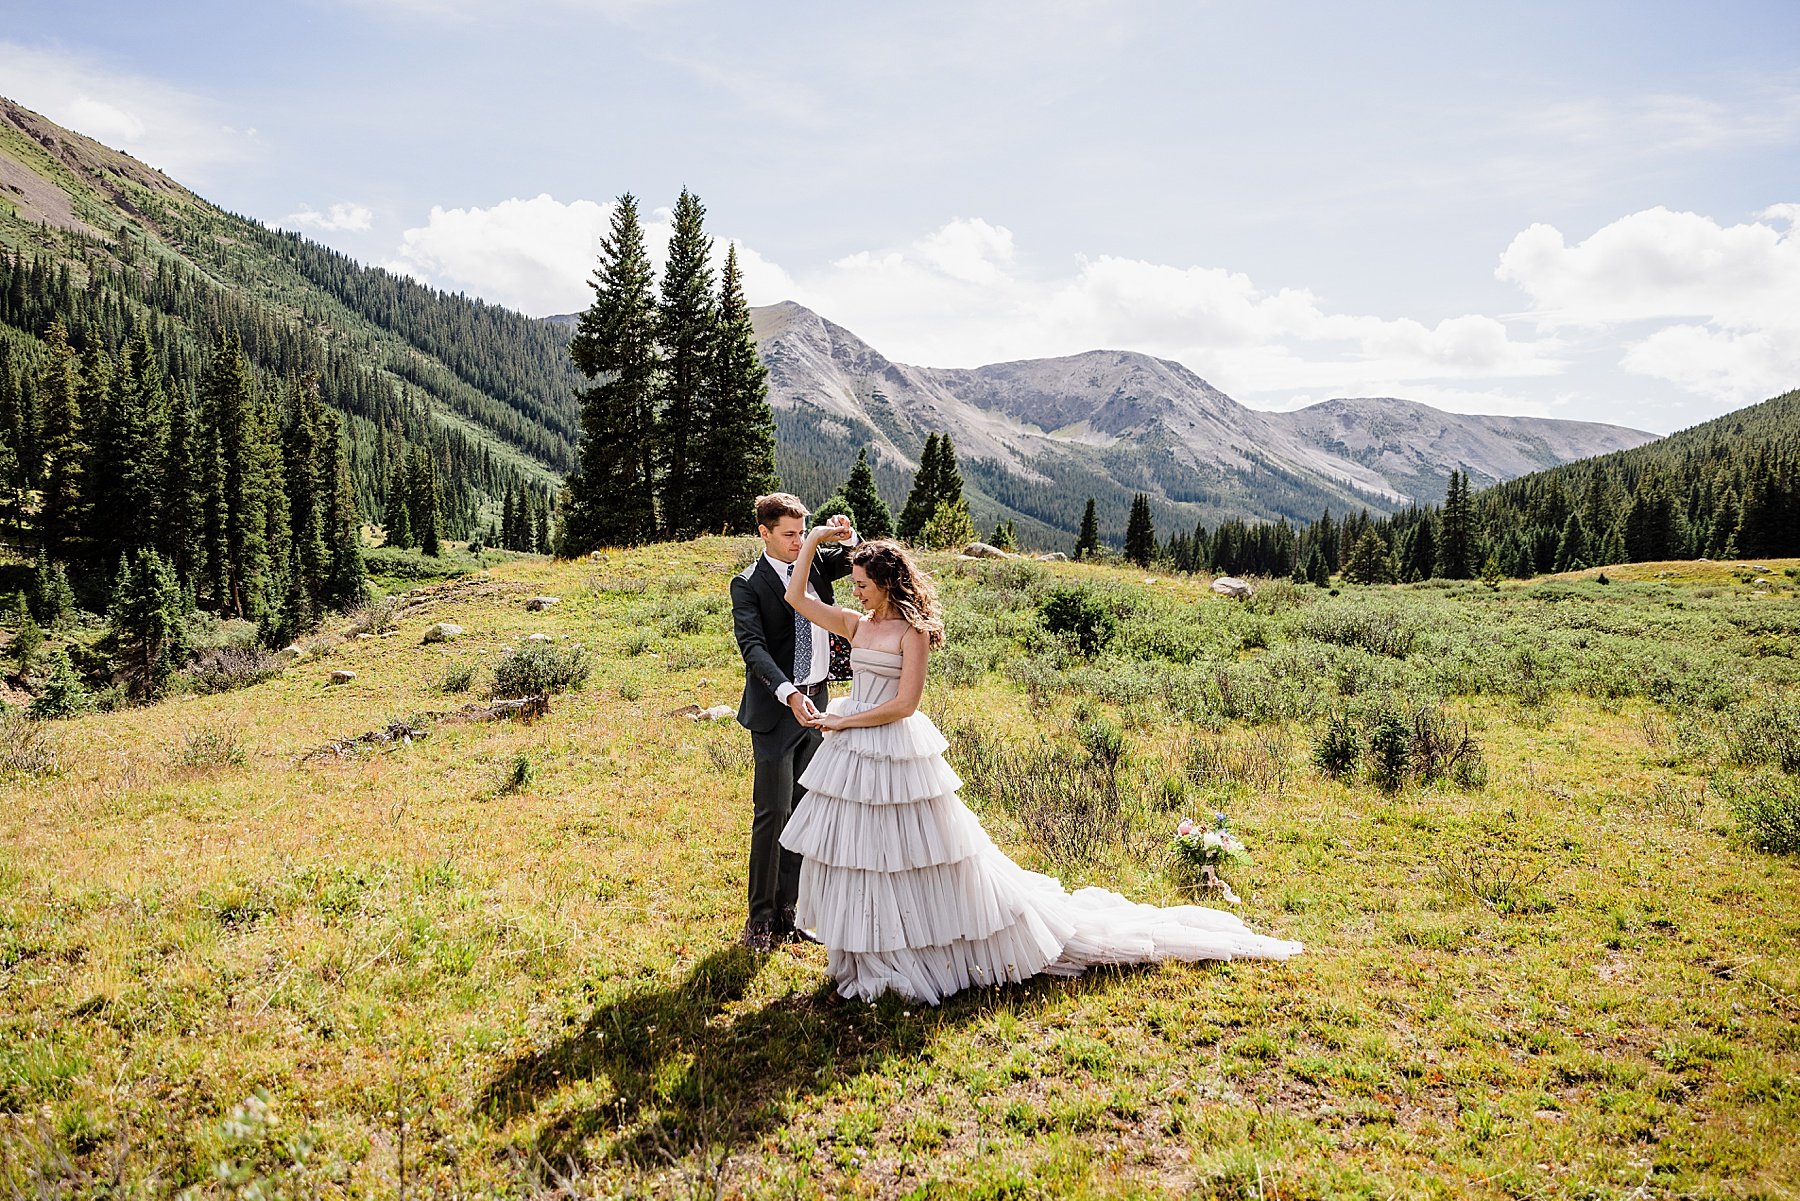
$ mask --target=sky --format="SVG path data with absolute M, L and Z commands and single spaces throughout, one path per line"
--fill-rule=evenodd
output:
M 1252 408 L 1291 408 L 1340 396 L 1399 396 L 1458 411 L 1553 416 L 1670 432 L 1800 385 L 1800 5 L 1788 0 L 1467 4 L 1169 0 L 747 4 L 720 0 L 309 0 L 257 4 L 0 0 L 0 94 L 166 171 L 214 203 L 435 285 L 543 316 L 586 308 L 598 247 L 618 195 L 636 195 L 656 254 L 681 189 L 699 196 L 718 245 L 737 244 L 752 304 L 797 300 L 901 362 L 948 368 L 1114 347 L 1175 359 Z

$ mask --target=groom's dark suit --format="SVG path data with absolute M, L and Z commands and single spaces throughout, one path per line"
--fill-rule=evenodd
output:
M 764 928 L 778 936 L 788 931 L 798 890 L 800 857 L 781 848 L 779 839 L 792 811 L 805 794 L 797 782 L 823 738 L 818 730 L 801 725 L 776 690 L 792 681 L 795 649 L 795 614 L 785 601 L 786 581 L 763 555 L 730 584 L 735 635 L 746 666 L 746 684 L 737 720 L 751 732 L 754 758 L 754 814 L 751 838 L 748 897 L 750 929 Z M 824 545 L 817 548 L 809 581 L 821 602 L 833 604 L 832 582 L 850 574 L 849 552 L 840 545 Z M 804 692 L 823 711 L 828 685 L 822 683 Z

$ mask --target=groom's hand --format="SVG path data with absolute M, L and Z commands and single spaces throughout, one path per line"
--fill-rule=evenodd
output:
M 803 692 L 796 690 L 788 696 L 787 703 L 795 717 L 803 725 L 811 726 L 818 719 L 818 711 L 809 698 Z

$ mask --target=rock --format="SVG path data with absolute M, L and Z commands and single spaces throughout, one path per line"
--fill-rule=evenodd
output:
M 550 635 L 539 632 L 525 635 L 524 641 L 530 643 L 547 643 L 551 641 Z
M 1034 555 L 1033 558 L 1038 561 L 1045 562 L 1068 562 L 1068 556 L 1060 552 L 1048 552 Z
M 532 612 L 541 611 L 560 603 L 560 598 L 553 596 L 533 596 L 528 599 L 526 603 L 527 610 Z
M 694 721 L 702 721 L 719 722 L 729 720 L 735 716 L 735 710 L 724 704 L 703 708 L 696 704 L 690 704 L 669 712 L 669 716 L 682 716 Z
M 1758 564 L 1751 567 L 1751 571 L 1758 573 L 1768 573 L 1771 569 L 1767 566 Z
M 977 541 L 968 544 L 963 553 L 971 558 L 990 559 L 1001 559 L 1012 557 L 1007 552 L 989 544 Z
M 305 655 L 305 649 L 297 643 L 293 643 L 283 649 L 280 653 L 295 659 L 303 658 Z
M 462 637 L 465 632 L 462 626 L 447 622 L 439 622 L 428 628 L 422 640 L 427 643 L 446 642 Z
M 1145 577 L 1143 581 L 1144 584 L 1154 584 L 1158 582 L 1157 577 Z
M 1236 599 L 1247 599 L 1254 595 L 1254 588 L 1244 580 L 1234 577 L 1225 576 L 1215 579 L 1210 586 L 1213 592 Z
M 348 670 L 341 669 L 332 671 L 329 677 L 330 684 L 337 685 L 347 684 L 356 678 L 356 672 Z
M 1753 587 L 1760 589 L 1767 589 L 1771 587 L 1770 581 L 1762 578 L 1758 578 L 1752 581 Z

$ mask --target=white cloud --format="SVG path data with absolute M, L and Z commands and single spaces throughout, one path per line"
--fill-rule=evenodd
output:
M 1777 204 L 1762 211 L 1764 221 L 1785 223 L 1786 229 L 1762 222 L 1723 226 L 1705 216 L 1658 207 L 1624 216 L 1572 247 L 1557 228 L 1536 224 L 1519 234 L 1503 254 L 1496 275 L 1521 287 L 1531 299 L 1530 315 L 1544 328 L 1585 327 L 1604 331 L 1638 323 L 1677 321 L 1627 343 L 1619 364 L 1630 372 L 1664 380 L 1715 402 L 1743 405 L 1800 384 L 1800 236 L 1794 227 L 1800 204 Z
M 188 184 L 205 181 L 209 166 L 252 158 L 257 152 L 254 130 L 240 131 L 221 121 L 214 103 L 154 79 L 124 73 L 110 64 L 57 51 L 0 40 L 0 85 L 7 96 L 76 132 L 124 151 Z
M 323 231 L 366 231 L 371 228 L 373 213 L 367 206 L 349 202 L 331 204 L 324 214 L 309 207 L 283 218 L 279 224 L 290 227 L 313 228 Z

